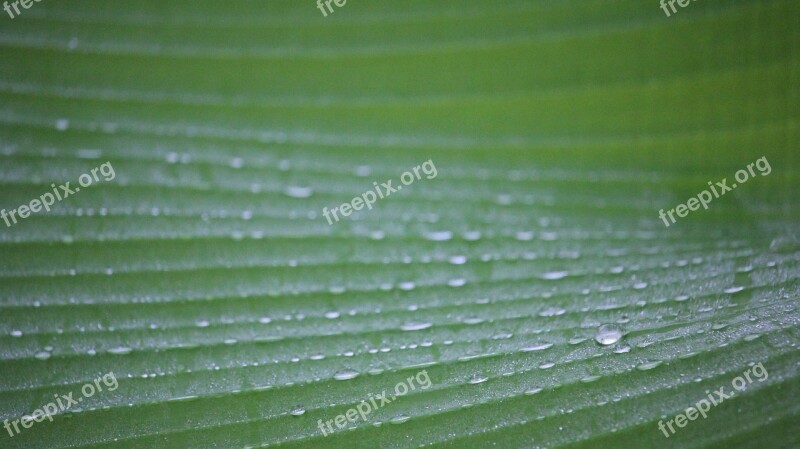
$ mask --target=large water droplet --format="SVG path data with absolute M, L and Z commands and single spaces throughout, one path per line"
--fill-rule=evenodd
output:
M 614 324 L 604 324 L 599 327 L 595 340 L 600 344 L 605 346 L 613 344 L 620 340 L 623 334 L 621 328 Z

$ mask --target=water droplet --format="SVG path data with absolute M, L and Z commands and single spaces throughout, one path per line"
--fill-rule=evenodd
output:
M 425 329 L 431 327 L 433 323 L 427 322 L 408 322 L 401 325 L 401 330 L 406 331 L 413 331 Z
M 346 369 L 336 373 L 334 376 L 334 379 L 339 380 L 347 380 L 352 379 L 359 376 L 360 373 L 356 371 L 350 369 Z
M 196 321 L 196 326 L 202 328 L 208 327 L 210 324 L 211 323 L 207 320 L 203 319 Z
M 260 317 L 258 321 L 262 324 L 267 324 L 273 321 L 272 320 L 271 318 L 264 316 L 266 317 Z
M 724 293 L 733 294 L 741 291 L 745 289 L 744 288 L 743 286 L 734 286 L 732 287 L 731 287 L 724 289 Z
M 432 241 L 446 241 L 452 239 L 452 232 L 448 231 L 432 231 L 434 232 L 429 232 L 424 235 L 425 238 Z
M 629 345 L 623 344 L 616 347 L 613 351 L 613 352 L 618 354 L 630 352 L 631 348 Z
M 551 343 L 544 343 L 540 344 L 536 344 L 528 346 L 522 347 L 521 350 L 523 352 L 531 352 L 544 350 L 549 348 L 553 346 L 553 344 Z
M 462 320 L 466 324 L 474 325 L 475 324 L 479 324 L 485 321 L 483 318 L 473 316 L 471 317 L 467 317 Z
M 554 272 L 549 272 L 542 274 L 542 278 L 546 280 L 556 280 L 561 279 L 569 275 L 567 271 L 556 271 Z
M 595 340 L 600 344 L 605 346 L 613 344 L 620 340 L 623 334 L 621 329 L 619 326 L 612 324 L 604 324 L 599 327 Z
M 47 351 L 38 351 L 34 356 L 36 359 L 41 360 L 46 360 L 50 358 L 51 357 L 51 353 Z
M 491 337 L 494 341 L 495 340 L 509 339 L 513 337 L 513 333 L 509 331 L 499 331 L 499 332 L 495 334 Z
M 111 354 L 122 355 L 128 354 L 132 352 L 132 348 L 124 346 L 120 346 L 109 349 L 107 352 Z
M 287 186 L 285 190 L 285 194 L 290 197 L 295 198 L 306 198 L 310 197 L 313 193 L 313 189 L 311 187 L 297 186 Z
M 540 364 L 539 368 L 542 369 L 547 369 L 552 367 L 556 364 L 552 362 L 545 362 L 541 364 Z
M 656 361 L 652 362 L 647 362 L 639 364 L 636 368 L 637 370 L 644 371 L 650 370 L 655 368 L 663 364 L 663 361 Z
M 10 334 L 13 337 L 22 337 L 23 334 L 22 331 L 18 330 L 14 329 L 16 330 L 12 330 Z
M 55 125 L 56 129 L 59 131 L 64 131 L 68 129 L 69 127 L 69 120 L 65 118 L 60 118 L 56 120 Z
M 324 314 L 325 318 L 332 319 L 336 319 L 340 317 L 340 312 L 336 311 L 329 311 Z
M 415 287 L 415 283 L 411 281 L 405 281 L 407 282 L 402 282 L 398 284 L 398 288 L 405 291 L 409 291 L 414 289 Z
M 454 255 L 456 256 L 451 256 L 449 259 L 449 263 L 453 264 L 454 265 L 460 265 L 465 264 L 467 260 L 466 256 L 460 255 Z
M 565 309 L 557 307 L 548 307 L 548 308 L 544 310 L 539 313 L 539 316 L 544 317 L 550 317 L 563 315 L 566 312 Z
M 527 396 L 533 395 L 542 391 L 544 389 L 536 387 L 526 390 L 524 393 L 524 395 L 529 395 Z
M 392 424 L 401 424 L 406 422 L 410 420 L 410 416 L 402 414 L 401 414 L 391 418 L 389 422 Z
M 453 287 L 460 287 L 465 285 L 467 281 L 463 278 L 458 278 L 456 279 L 452 279 L 447 282 L 448 286 Z
M 712 325 L 712 329 L 715 330 L 720 330 L 725 328 L 729 326 L 728 325 L 727 323 L 723 323 L 719 322 L 721 323 L 716 323 Z
M 306 411 L 303 407 L 299 406 L 297 406 L 290 412 L 292 416 L 301 416 L 306 413 Z
M 750 334 L 744 337 L 744 341 L 752 341 L 760 337 L 760 335 L 758 334 Z
M 471 384 L 477 384 L 482 383 L 488 380 L 488 377 L 483 375 L 475 374 L 469 379 L 468 383 Z
M 580 382 L 585 383 L 590 383 L 595 381 L 601 378 L 602 377 L 598 375 L 594 375 L 592 376 L 588 376 L 581 379 Z

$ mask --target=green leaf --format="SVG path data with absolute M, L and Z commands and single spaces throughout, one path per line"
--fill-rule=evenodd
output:
M 0 208 L 17 211 L 17 223 L 0 223 L 0 417 L 0 446 L 12 448 L 655 448 L 790 448 L 800 446 L 800 327 L 800 209 L 797 198 L 800 103 L 800 4 L 795 0 L 706 0 L 690 3 L 667 18 L 656 0 L 349 1 L 324 17 L 313 1 L 44 1 L 0 17 Z M 66 184 L 109 163 L 87 187 L 24 219 L 18 208 Z M 341 205 L 391 179 L 399 190 L 348 216 L 342 216 Z M 723 179 L 738 186 L 683 217 L 673 210 Z M 681 427 L 675 417 L 722 389 L 731 396 Z M 48 419 L 13 422 L 69 395 L 82 400 Z M 388 400 L 339 429 L 335 419 L 385 393 Z M 416 167 L 420 176 L 406 186 L 399 179 Z M 339 220 L 329 225 L 322 213 L 337 207 Z M 661 209 L 677 218 L 667 227 L 659 216 Z M 675 426 L 667 437 L 658 422 Z

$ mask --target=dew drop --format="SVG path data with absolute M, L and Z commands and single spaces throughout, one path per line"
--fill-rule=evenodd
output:
M 483 375 L 475 374 L 469 379 L 468 383 L 471 384 L 477 384 L 482 383 L 488 380 L 488 377 Z
M 18 330 L 14 329 L 16 330 L 12 330 L 10 334 L 13 337 L 17 337 L 15 338 L 22 337 L 23 334 L 22 331 Z
M 290 197 L 295 198 L 306 198 L 310 197 L 313 193 L 313 189 L 311 187 L 295 186 L 287 186 L 285 190 L 285 194 Z
M 461 255 L 457 255 L 455 256 L 451 256 L 449 259 L 449 263 L 453 264 L 454 265 L 460 265 L 465 264 L 467 260 L 466 256 Z
M 352 379 L 359 376 L 361 374 L 356 371 L 350 369 L 346 369 L 338 372 L 334 374 L 334 379 L 339 380 L 347 380 Z
M 325 318 L 332 319 L 336 319 L 340 317 L 340 312 L 336 311 L 329 311 L 324 314 Z
M 731 294 L 739 292 L 745 289 L 744 288 L 743 286 L 734 286 L 732 287 L 731 287 L 724 289 L 724 293 Z
M 524 395 L 528 395 L 528 396 L 536 394 L 542 391 L 542 388 L 540 388 L 536 387 L 538 388 L 533 388 L 529 389 L 524 392 Z
M 548 307 L 548 308 L 544 310 L 539 313 L 539 316 L 544 317 L 550 317 L 563 315 L 566 312 L 565 309 L 557 307 Z
M 408 322 L 401 325 L 401 330 L 406 331 L 415 331 L 425 329 L 431 327 L 433 323 L 427 322 Z
M 305 408 L 301 407 L 302 406 L 297 406 L 290 412 L 292 416 L 296 416 L 296 417 L 304 415 L 306 412 Z
M 119 347 L 115 347 L 108 350 L 108 353 L 118 355 L 123 355 L 128 354 L 132 352 L 132 348 L 124 346 L 117 346 Z
M 522 347 L 521 350 L 523 352 L 531 352 L 544 350 L 549 348 L 553 346 L 553 344 L 551 343 L 544 343 L 542 344 L 538 344 Z
M 623 334 L 621 329 L 619 326 L 612 324 L 604 324 L 599 327 L 595 340 L 600 344 L 604 346 L 610 345 L 615 343 L 620 340 Z
M 644 371 L 650 370 L 656 368 L 664 363 L 662 362 L 664 361 L 655 361 L 653 362 L 647 362 L 639 364 L 636 368 L 637 370 Z
M 391 418 L 389 422 L 392 424 L 401 424 L 406 422 L 410 420 L 410 416 L 402 414 Z
M 615 353 L 620 354 L 630 352 L 631 348 L 629 345 L 623 344 L 617 347 L 612 351 Z
M 542 278 L 546 280 L 556 280 L 561 279 L 567 276 L 569 272 L 565 271 L 557 271 L 553 272 L 549 272 L 542 274 Z
M 51 357 L 51 353 L 47 351 L 38 351 L 34 356 L 36 359 L 41 360 L 46 360 L 50 358 Z

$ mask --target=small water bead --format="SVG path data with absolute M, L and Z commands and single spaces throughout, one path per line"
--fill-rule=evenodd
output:
M 39 351 L 33 356 L 37 359 L 40 360 L 46 360 L 50 358 L 52 354 L 48 351 Z
M 599 375 L 594 375 L 592 376 L 588 376 L 581 379 L 580 382 L 585 383 L 590 383 L 600 379 L 602 377 Z
M 350 369 L 346 369 L 335 373 L 334 378 L 336 380 L 347 380 L 355 378 L 359 376 L 361 374 L 358 372 Z
M 208 327 L 210 324 L 211 323 L 207 320 L 203 319 L 196 321 L 196 326 L 202 328 Z
M 465 264 L 467 260 L 466 256 L 460 255 L 454 255 L 456 256 L 451 256 L 448 260 L 450 264 L 457 265 L 461 265 Z
M 432 231 L 434 232 L 429 232 L 424 235 L 425 238 L 432 241 L 446 241 L 452 239 L 452 232 L 448 231 Z
M 552 367 L 555 366 L 555 363 L 551 362 L 545 362 L 539 365 L 540 370 L 541 369 L 547 369 Z
M 297 406 L 289 413 L 293 416 L 301 416 L 306 413 L 306 409 L 300 406 Z
M 548 308 L 544 310 L 539 313 L 539 316 L 544 317 L 550 317 L 563 315 L 566 311 L 565 309 L 558 307 L 548 307 Z
M 556 271 L 552 272 L 543 273 L 542 278 L 546 280 L 557 280 L 562 279 L 568 276 L 569 273 L 566 271 Z
M 69 128 L 69 124 L 70 124 L 69 120 L 65 118 L 60 118 L 56 120 L 55 124 L 55 128 L 59 131 L 65 131 Z
M 553 346 L 553 344 L 551 343 L 543 343 L 541 344 L 536 344 L 522 347 L 521 350 L 523 352 L 531 352 L 544 350 L 549 348 Z
M 264 316 L 266 317 L 260 317 L 258 321 L 262 324 L 267 324 L 272 322 L 272 319 L 269 317 Z
M 622 329 L 618 326 L 614 324 L 604 324 L 599 327 L 595 340 L 600 344 L 604 346 L 610 345 L 615 343 L 621 339 L 623 334 Z
M 401 325 L 401 330 L 406 331 L 415 331 L 419 330 L 426 329 L 432 326 L 432 323 L 428 322 L 408 322 Z
M 724 289 L 724 293 L 731 294 L 739 292 L 745 289 L 744 288 L 743 286 L 734 286 L 732 287 L 731 287 Z
M 458 278 L 456 279 L 452 279 L 447 282 L 448 286 L 453 287 L 461 287 L 465 285 L 466 283 L 466 279 L 462 278 Z
M 13 338 L 14 337 L 18 338 L 23 336 L 23 332 L 15 329 L 16 330 L 12 330 L 10 334 Z
M 513 337 L 513 333 L 509 331 L 499 331 L 499 332 L 495 334 L 491 337 L 493 340 L 497 340 L 510 339 Z
M 716 323 L 712 325 L 712 329 L 715 330 L 720 330 L 725 328 L 728 327 L 729 324 L 725 323 Z
M 307 198 L 313 195 L 313 190 L 311 187 L 301 186 L 287 186 L 284 192 L 287 196 L 294 198 Z
M 474 374 L 469 380 L 468 383 L 471 384 L 479 384 L 484 382 L 488 380 L 488 377 L 483 375 L 478 374 Z
M 569 341 L 568 339 L 568 344 L 572 345 L 576 345 L 584 342 L 588 339 L 585 337 L 580 336 L 571 337 Z
M 463 319 L 463 323 L 472 325 L 477 324 L 479 324 L 485 321 L 483 318 L 473 316 L 471 317 L 467 317 Z
M 536 387 L 526 390 L 524 393 L 524 395 L 528 395 L 528 396 L 536 394 L 542 391 L 544 389 Z
M 630 346 L 626 344 L 622 344 L 617 347 L 613 350 L 614 353 L 619 354 L 630 352 L 631 348 Z
M 411 418 L 410 416 L 403 414 L 401 414 L 391 418 L 389 422 L 392 424 L 401 424 L 406 422 L 410 420 Z
M 758 334 L 750 334 L 743 337 L 744 341 L 752 341 L 760 337 L 760 335 Z
M 398 288 L 405 291 L 410 291 L 414 289 L 415 289 L 415 283 L 411 281 L 406 281 L 398 284 Z
M 340 317 L 340 312 L 336 311 L 329 311 L 324 314 L 325 318 L 330 319 L 336 319 Z
M 658 367 L 659 366 L 663 364 L 663 361 L 654 361 L 652 362 L 646 362 L 639 364 L 636 368 L 637 370 L 644 371 L 650 370 Z
M 115 347 L 108 350 L 108 353 L 118 355 L 123 355 L 128 354 L 132 352 L 132 348 L 124 346 L 117 346 L 119 347 Z

